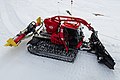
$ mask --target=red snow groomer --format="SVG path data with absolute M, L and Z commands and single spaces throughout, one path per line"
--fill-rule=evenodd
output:
M 65 16 L 55 16 L 53 17 L 44 19 L 44 21 L 41 21 L 41 18 L 39 18 L 38 17 L 37 22 L 33 21 L 29 24 L 27 28 L 22 31 L 13 38 L 10 38 L 7 42 L 6 46 L 18 46 L 22 39 L 23 40 L 25 38 L 33 35 L 33 38 L 27 43 L 28 47 L 27 48 L 29 52 L 36 55 L 41 56 L 47 57 L 59 60 L 70 62 L 74 62 L 75 59 L 79 50 L 87 51 L 91 53 L 93 53 L 97 55 L 97 59 L 99 63 L 103 63 L 104 64 L 111 69 L 115 69 L 114 68 L 115 63 L 113 59 L 108 52 L 107 52 L 105 48 L 98 38 L 97 34 L 93 27 L 84 20 L 80 18 L 71 17 Z M 84 35 L 81 26 L 81 24 L 85 25 L 90 31 L 92 31 L 91 37 L 90 37 L 88 42 L 84 41 Z

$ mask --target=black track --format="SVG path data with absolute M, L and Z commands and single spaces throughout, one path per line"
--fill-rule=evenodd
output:
M 49 39 L 41 38 L 37 37 L 33 37 L 33 39 L 27 44 L 29 44 L 27 48 L 30 53 L 40 56 L 51 58 L 63 61 L 70 62 L 74 62 L 75 59 L 78 52 L 78 50 L 72 49 L 71 48 L 67 54 L 64 48 L 62 45 L 56 45 L 52 43 L 51 42 Z

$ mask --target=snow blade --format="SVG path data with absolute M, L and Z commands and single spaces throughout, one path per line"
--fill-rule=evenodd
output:
M 66 51 L 62 45 L 58 45 L 54 44 L 51 43 L 50 39 L 40 38 L 42 37 L 36 37 L 34 36 L 31 41 L 28 42 L 28 47 L 27 48 L 30 53 L 34 54 L 39 56 L 46 57 L 58 60 L 69 62 L 73 63 L 75 59 L 78 52 L 78 50 L 72 49 L 71 48 L 67 54 Z
M 95 32 L 93 32 L 91 36 L 90 41 L 91 50 L 95 51 L 96 56 L 97 54 L 97 59 L 99 63 L 101 63 L 105 64 L 108 68 L 113 69 L 114 69 L 114 67 L 115 63 L 113 59 L 107 51 L 101 42 L 98 38 L 97 33 Z

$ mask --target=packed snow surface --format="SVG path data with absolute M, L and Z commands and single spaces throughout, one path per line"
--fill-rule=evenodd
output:
M 71 9 L 70 0 L 0 0 L 0 80 L 120 80 L 120 0 L 72 0 L 74 1 Z M 26 43 L 30 40 L 28 39 L 24 40 L 21 44 L 20 46 L 13 48 L 15 47 L 5 47 L 4 44 L 5 44 L 7 39 L 11 37 L 14 37 L 19 31 L 24 29 L 31 21 L 36 19 L 40 15 L 43 19 L 57 15 L 68 15 L 65 10 L 70 10 L 70 12 L 72 8 L 72 12 L 73 16 L 82 18 L 86 20 L 98 31 L 99 37 L 102 42 L 108 51 L 114 59 L 116 63 L 115 68 L 115 70 L 111 70 L 109 69 L 104 65 L 97 63 L 96 55 L 85 52 L 79 51 L 77 58 L 73 64 L 61 61 L 51 59 L 43 57 L 39 57 L 31 54 L 30 55 L 26 48 Z M 103 16 L 96 16 L 93 14 L 100 14 Z

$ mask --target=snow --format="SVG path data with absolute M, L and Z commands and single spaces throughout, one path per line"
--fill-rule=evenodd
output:
M 16 35 L 19 31 L 24 29 L 31 21 L 36 19 L 39 15 L 40 16 L 44 19 L 44 18 L 49 17 L 56 15 L 68 15 L 65 10 L 71 10 L 70 0 L 49 0 L 51 1 L 45 0 L 0 0 L 0 53 L 0 80 L 62 80 L 114 80 L 120 80 L 120 34 L 120 30 L 119 26 L 120 20 L 119 14 L 120 14 L 119 8 L 120 10 L 120 1 L 118 0 L 74 0 L 73 7 L 72 5 L 72 10 L 73 16 L 79 17 L 84 19 L 91 23 L 95 30 L 98 30 L 100 39 L 103 43 L 111 55 L 115 60 L 116 64 L 115 66 L 115 70 L 111 70 L 109 69 L 104 65 L 97 63 L 97 60 L 95 55 L 85 52 L 80 51 L 77 57 L 77 58 L 73 64 L 42 57 L 40 57 L 30 54 L 29 53 L 26 48 L 26 44 L 29 40 L 30 39 L 26 39 L 26 40 L 22 42 L 20 46 L 14 48 L 6 47 L 3 45 L 5 44 L 7 39 Z M 93 13 L 98 13 L 103 15 L 105 16 L 94 16 Z

